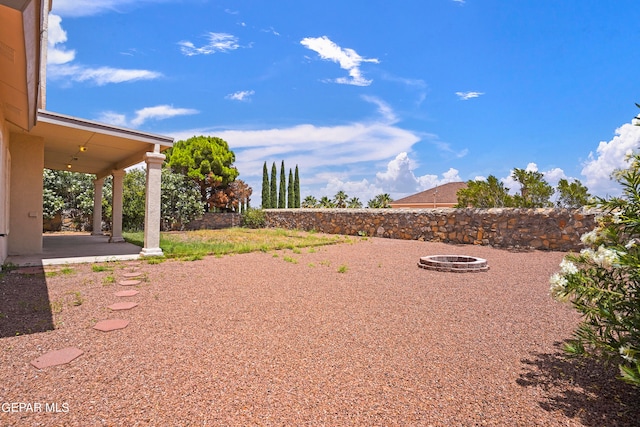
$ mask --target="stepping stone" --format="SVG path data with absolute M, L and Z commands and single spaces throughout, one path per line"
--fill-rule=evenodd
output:
M 133 308 L 137 306 L 138 304 L 134 302 L 119 302 L 108 306 L 108 308 L 115 311 L 122 310 L 128 310 Z
M 120 297 L 125 297 L 134 296 L 138 294 L 140 292 L 136 290 L 123 290 L 125 291 L 120 291 L 115 293 L 115 296 Z
M 32 361 L 31 360 L 31 364 L 38 369 L 42 369 L 47 367 L 60 365 L 69 363 L 84 353 L 83 351 L 77 348 L 70 347 L 59 350 L 52 351 L 45 354 Z
M 133 278 L 141 276 L 143 274 L 140 272 L 128 272 L 123 274 L 123 277 L 128 278 Z
M 119 282 L 119 284 L 123 286 L 132 286 L 140 284 L 142 282 L 139 280 L 124 280 Z
M 110 319 L 108 320 L 104 320 L 97 323 L 93 328 L 100 331 L 107 332 L 119 329 L 122 329 L 128 326 L 130 320 L 116 319 Z

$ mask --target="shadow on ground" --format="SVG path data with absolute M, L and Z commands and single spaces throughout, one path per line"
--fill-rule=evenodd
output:
M 577 420 L 586 426 L 640 426 L 640 389 L 635 388 L 617 379 L 618 371 L 616 366 L 605 366 L 600 362 L 590 359 L 568 357 L 562 349 L 564 343 L 556 343 L 557 351 L 551 354 L 532 354 L 532 359 L 522 359 L 525 371 L 516 382 L 523 387 L 535 387 L 541 390 L 540 407 L 549 412 L 561 412 L 567 416 Z
M 52 306 L 49 299 L 45 275 L 42 267 L 4 271 L 0 272 L 0 338 L 46 331 L 54 329 L 52 317 Z

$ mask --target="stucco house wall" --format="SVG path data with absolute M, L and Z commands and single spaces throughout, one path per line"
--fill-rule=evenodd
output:
M 9 255 L 20 254 L 36 254 L 42 252 L 42 223 L 43 193 L 44 143 L 42 138 L 22 134 L 10 133 L 11 172 L 10 181 L 10 206 L 9 213 L 10 217 L 9 228 L 12 232 L 9 233 Z

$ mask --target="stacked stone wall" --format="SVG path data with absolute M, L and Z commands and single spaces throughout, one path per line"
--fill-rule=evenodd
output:
M 241 225 L 241 215 L 238 213 L 222 213 L 205 213 L 202 218 L 191 221 L 186 225 L 186 229 L 190 230 L 207 229 L 220 229 L 232 227 L 236 227 Z
M 443 209 L 265 209 L 266 226 L 291 229 L 310 230 L 333 234 L 360 235 L 400 239 L 432 241 L 460 244 L 488 245 L 503 248 L 514 248 L 562 251 L 575 251 L 583 248 L 579 237 L 595 227 L 596 211 L 582 209 L 574 210 L 547 208 L 538 209 L 498 208 L 490 209 Z

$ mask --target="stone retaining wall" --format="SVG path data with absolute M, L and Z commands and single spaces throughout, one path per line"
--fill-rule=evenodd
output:
M 241 214 L 237 213 L 221 213 L 223 212 L 214 213 L 208 212 L 210 213 L 204 213 L 202 218 L 191 221 L 186 226 L 186 230 L 211 229 L 219 229 L 231 227 L 237 227 L 241 225 Z
M 497 247 L 565 251 L 581 249 L 580 235 L 595 228 L 596 210 L 573 210 L 546 208 L 540 209 L 496 208 L 492 209 L 443 209 L 265 209 L 266 226 L 291 229 L 312 230 L 334 234 L 359 235 L 465 244 L 489 245 Z

